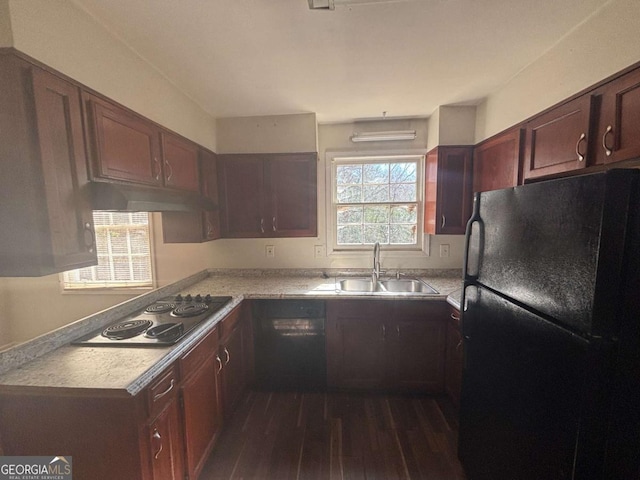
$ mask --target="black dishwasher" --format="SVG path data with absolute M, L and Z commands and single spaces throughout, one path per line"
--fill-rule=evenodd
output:
M 256 385 L 260 388 L 268 390 L 323 390 L 326 386 L 325 319 L 325 301 L 315 300 L 254 300 L 255 363 Z

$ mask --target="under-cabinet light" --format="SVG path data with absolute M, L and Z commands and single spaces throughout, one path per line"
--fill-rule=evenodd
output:
M 321 10 L 335 10 L 335 5 L 366 5 L 380 3 L 396 3 L 412 1 L 414 0 L 308 0 L 309 6 L 310 9 Z
M 407 130 L 405 131 L 392 131 L 374 132 L 354 133 L 351 137 L 351 142 L 389 141 L 412 140 L 416 138 L 416 130 Z

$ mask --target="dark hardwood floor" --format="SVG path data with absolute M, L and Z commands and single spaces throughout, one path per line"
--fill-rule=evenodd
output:
M 199 480 L 239 479 L 412 479 L 451 480 L 466 479 L 455 454 L 457 439 L 457 417 L 447 399 L 443 397 L 345 393 L 298 393 L 253 391 L 249 393 L 227 424 L 218 444 L 203 471 Z

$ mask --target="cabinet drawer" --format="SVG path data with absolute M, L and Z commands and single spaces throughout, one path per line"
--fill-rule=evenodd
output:
M 178 375 L 175 365 L 172 365 L 169 369 L 162 373 L 158 379 L 147 388 L 147 400 L 149 416 L 150 418 L 154 418 L 169 402 L 175 395 L 178 390 Z
M 207 333 L 205 337 L 179 360 L 179 365 L 181 378 L 185 379 L 203 365 L 207 358 L 216 353 L 218 348 L 218 329 L 217 327 Z
M 238 325 L 241 318 L 241 307 L 237 306 L 223 319 L 219 326 L 219 338 L 222 340 L 226 339 L 234 330 Z

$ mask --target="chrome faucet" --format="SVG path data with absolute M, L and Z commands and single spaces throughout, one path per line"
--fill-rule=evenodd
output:
M 379 280 L 380 274 L 383 273 L 380 268 L 381 267 L 380 260 L 380 246 L 379 242 L 375 242 L 373 250 L 373 263 L 372 280 L 375 284 Z

